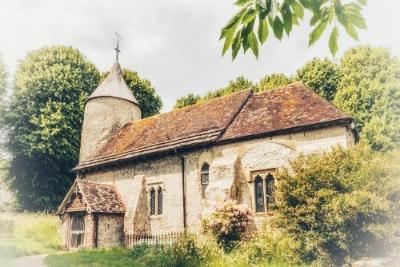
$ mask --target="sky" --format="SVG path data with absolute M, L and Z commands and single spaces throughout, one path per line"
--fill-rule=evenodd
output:
M 332 57 L 327 46 L 328 31 L 315 46 L 308 47 L 308 36 L 311 30 L 306 21 L 292 32 L 289 38 L 285 38 L 280 42 L 272 38 L 261 48 L 258 60 L 251 54 L 240 54 L 236 60 L 232 61 L 229 55 L 221 57 L 222 42 L 218 40 L 220 30 L 237 9 L 233 5 L 234 0 L 171 0 L 167 1 L 127 0 L 0 0 L 0 50 L 10 74 L 10 80 L 19 61 L 25 57 L 28 52 L 44 46 L 59 45 L 69 45 L 77 48 L 102 71 L 107 71 L 115 61 L 114 40 L 114 33 L 118 32 L 123 38 L 119 63 L 124 67 L 137 71 L 141 77 L 151 81 L 164 103 L 163 112 L 171 110 L 177 98 L 192 93 L 201 95 L 210 90 L 226 86 L 230 81 L 241 75 L 257 83 L 264 75 L 278 72 L 290 75 L 313 57 Z M 352 41 L 342 30 L 339 41 L 340 49 L 337 58 L 348 48 L 359 43 L 390 47 L 395 55 L 400 56 L 400 41 L 398 13 L 400 9 L 400 0 L 370 0 L 363 13 L 369 29 L 360 32 L 360 42 Z

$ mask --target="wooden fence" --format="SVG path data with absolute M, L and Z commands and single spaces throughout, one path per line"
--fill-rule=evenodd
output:
M 14 234 L 15 226 L 14 221 L 8 220 L 0 220 L 0 239 L 9 239 L 13 238 Z
M 131 234 L 125 235 L 125 246 L 129 248 L 130 248 L 136 245 L 140 245 L 157 246 L 171 245 L 176 242 L 182 237 L 186 234 L 183 232 L 173 232 L 171 233 L 158 235 L 140 234 Z

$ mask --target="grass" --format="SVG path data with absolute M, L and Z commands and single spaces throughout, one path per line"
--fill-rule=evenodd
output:
M 113 266 L 117 267 L 130 266 L 147 266 L 142 263 L 137 262 L 136 258 L 132 257 L 129 250 L 120 248 L 116 249 L 107 249 L 89 250 L 85 250 L 77 252 L 70 252 L 52 255 L 48 256 L 46 259 L 46 264 L 50 267 L 67 267 L 71 266 L 80 267 L 92 267 Z
M 144 266 L 161 267 L 165 266 L 194 267 L 198 266 L 223 267 L 237 266 L 240 267 L 254 266 L 265 267 L 285 267 L 300 266 L 295 264 L 287 262 L 281 259 L 261 258 L 254 257 L 248 258 L 249 254 L 240 248 L 229 253 L 224 251 L 213 241 L 205 237 L 199 238 L 199 236 L 188 236 L 171 246 L 159 247 L 153 247 L 141 245 L 136 246 L 132 249 L 114 248 L 116 249 L 107 249 L 87 250 L 54 254 L 47 257 L 46 262 L 47 266 L 52 267 L 64 267 L 73 266 L 84 267 L 133 266 Z
M 149 266 L 158 267 L 167 266 L 199 266 L 222 267 L 236 266 L 239 267 L 248 267 L 250 263 L 239 260 L 235 256 L 227 254 L 218 259 L 214 259 L 209 262 L 200 264 L 187 262 L 183 263 L 171 262 L 171 259 L 166 255 L 159 254 L 154 256 L 154 252 L 144 251 L 142 255 L 134 255 L 131 250 L 119 248 L 117 249 L 108 249 L 86 250 L 75 252 L 70 252 L 50 255 L 46 259 L 47 266 L 52 267 L 67 267 L 71 266 L 78 267 L 117 267 L 130 266 L 134 267 Z M 293 267 L 293 264 L 274 262 L 270 263 L 265 262 L 250 266 L 269 267 Z
M 15 224 L 15 229 L 14 238 L 7 240 L 0 240 L 0 262 L 10 259 L 21 256 L 39 254 L 44 254 L 53 253 L 60 250 L 61 246 L 61 242 L 58 233 L 58 220 L 57 216 L 40 213 L 18 213 L 14 214 L 8 213 L 2 213 L 0 216 L 0 220 L 12 220 Z

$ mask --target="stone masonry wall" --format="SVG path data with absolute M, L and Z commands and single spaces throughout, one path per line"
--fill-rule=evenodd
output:
M 109 97 L 105 98 L 95 98 L 88 101 L 85 107 L 85 114 L 82 130 L 80 154 L 80 162 L 90 159 L 94 152 L 98 150 L 110 136 L 127 123 L 141 118 L 141 112 L 138 106 L 128 101 L 116 98 Z
M 117 214 L 99 214 L 98 217 L 97 245 L 98 248 L 107 247 L 117 247 L 122 245 L 124 234 L 124 216 Z
M 347 127 L 339 126 L 334 126 L 328 128 L 252 140 L 216 146 L 208 149 L 202 149 L 182 155 L 185 159 L 186 198 L 188 230 L 196 232 L 200 229 L 201 218 L 228 200 L 235 200 L 254 210 L 254 185 L 252 179 L 254 172 L 265 170 L 275 170 L 288 164 L 289 160 L 302 153 L 318 153 L 327 151 L 336 145 L 347 147 L 354 143 L 354 138 L 351 131 Z M 87 174 L 86 178 L 97 182 L 115 184 L 122 196 L 127 206 L 124 229 L 126 233 L 143 232 L 157 234 L 183 230 L 183 211 L 181 162 L 178 154 L 130 164 L 123 167 L 116 167 L 105 170 Z M 149 202 L 148 195 L 150 186 L 162 186 L 164 196 L 163 215 L 149 216 Z M 206 191 L 206 199 L 201 199 L 200 169 L 204 162 L 210 163 L 210 183 Z

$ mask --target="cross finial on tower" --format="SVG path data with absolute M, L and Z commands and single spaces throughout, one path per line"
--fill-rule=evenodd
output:
M 116 44 L 116 47 L 114 48 L 116 52 L 116 62 L 118 62 L 119 58 L 119 53 L 121 52 L 120 47 L 120 42 L 124 41 L 123 40 L 121 36 L 116 32 L 115 33 L 115 40 L 114 40 Z

